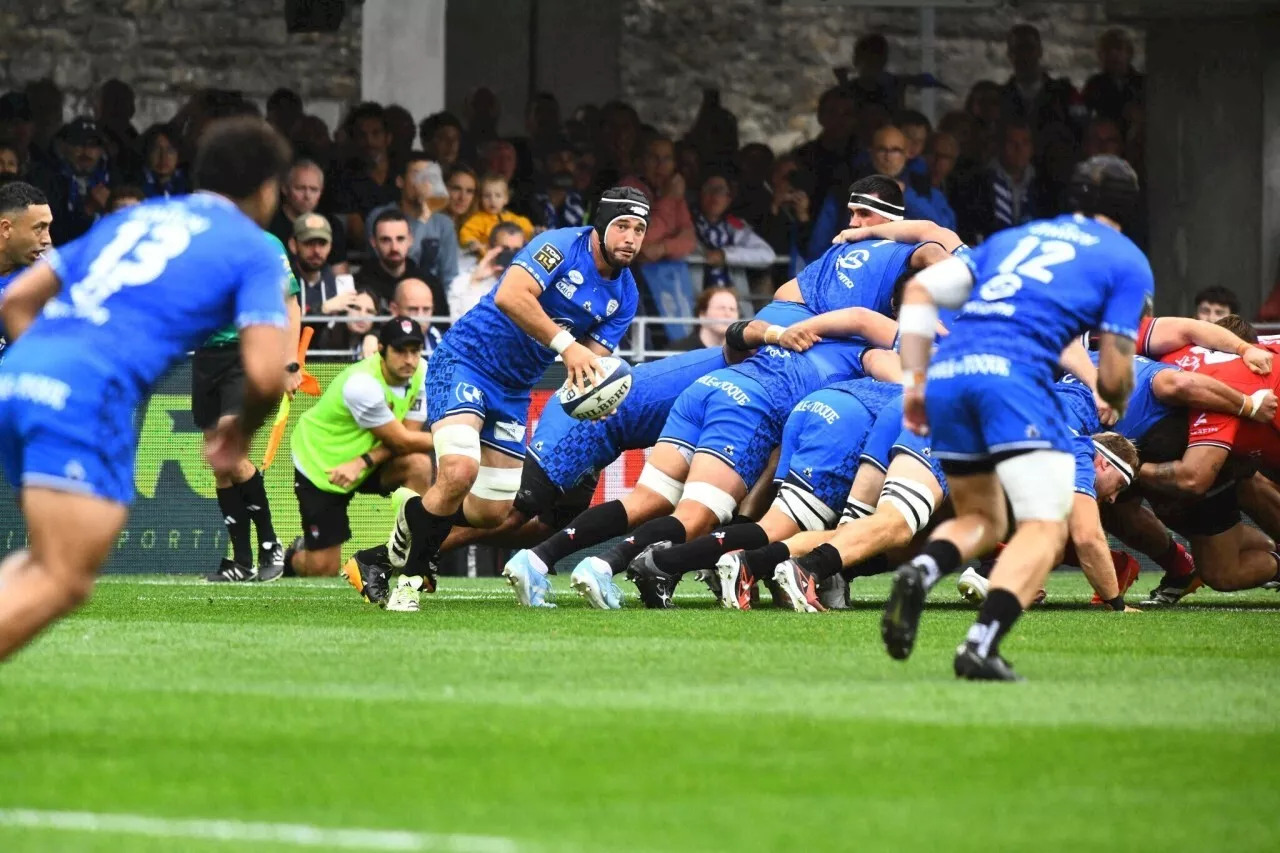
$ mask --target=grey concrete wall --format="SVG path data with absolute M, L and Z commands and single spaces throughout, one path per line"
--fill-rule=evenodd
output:
M 466 95 L 480 86 L 487 86 L 496 92 L 501 107 L 499 131 L 504 134 L 523 133 L 523 111 L 528 95 L 530 0 L 454 0 L 446 5 L 446 58 L 445 101 L 448 109 L 463 117 Z
M 1262 234 L 1263 200 L 1262 163 L 1263 96 L 1262 73 L 1266 31 L 1251 21 L 1174 20 L 1153 21 L 1147 29 L 1148 110 L 1148 144 L 1147 163 L 1151 221 L 1150 255 L 1157 281 L 1157 308 L 1164 313 L 1184 314 L 1190 311 L 1192 295 L 1199 289 L 1216 283 L 1230 287 L 1239 294 L 1249 317 L 1257 308 L 1262 287 Z
M 362 54 L 361 99 L 403 106 L 418 120 L 443 108 L 445 100 L 445 20 L 446 0 L 418 0 L 410 5 L 397 0 L 365 0 L 362 9 Z

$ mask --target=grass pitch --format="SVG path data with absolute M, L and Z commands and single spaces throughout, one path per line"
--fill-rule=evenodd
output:
M 1280 597 L 1273 593 L 1225 596 L 1202 592 L 1174 610 L 1118 616 L 1059 604 L 1088 598 L 1078 574 L 1053 578 L 1049 605 L 1026 616 L 1004 648 L 1029 684 L 956 684 L 950 673 L 951 654 L 973 617 L 946 582 L 934 593 L 915 654 L 906 665 L 888 659 L 877 634 L 886 580 L 860 581 L 855 611 L 807 616 L 765 610 L 743 614 L 717 610 L 687 582 L 678 612 L 646 612 L 635 607 L 610 614 L 585 610 L 561 576 L 553 580 L 560 609 L 520 610 L 499 582 L 446 580 L 418 614 L 383 614 L 336 581 L 217 587 L 186 579 L 109 577 L 88 606 L 0 670 L 0 851 L 446 850 L 461 853 L 540 851 L 724 851 L 1275 850 L 1280 829 Z

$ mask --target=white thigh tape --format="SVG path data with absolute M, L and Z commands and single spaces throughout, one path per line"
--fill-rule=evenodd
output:
M 772 506 L 794 521 L 802 530 L 809 531 L 825 530 L 831 526 L 836 517 L 834 512 L 813 494 L 791 483 L 783 483 Z
M 440 428 L 433 435 L 434 446 L 437 459 L 449 455 L 458 455 L 467 457 L 479 462 L 481 457 L 479 432 L 471 426 L 459 424 L 455 424 Z
M 928 488 L 916 482 L 903 478 L 891 477 L 885 480 L 880 499 L 882 503 L 886 502 L 899 511 L 907 522 L 913 535 L 920 532 L 928 523 L 935 509 L 932 493 Z
M 684 483 L 664 473 L 649 463 L 645 463 L 637 484 L 645 487 L 667 500 L 673 507 L 680 501 L 684 488 Z
M 1017 521 L 1065 521 L 1069 515 L 1073 499 L 1075 476 L 1075 460 L 1071 453 L 1051 450 L 1040 450 L 1018 455 L 999 462 L 994 468 L 1008 498 Z
M 522 474 L 522 468 L 501 468 L 481 466 L 471 492 L 477 498 L 494 501 L 512 501 L 519 490 Z
M 862 518 L 868 517 L 874 514 L 876 507 L 856 499 L 850 496 L 847 500 L 838 523 L 842 525 L 849 523 Z
M 695 483 L 685 485 L 682 499 L 696 502 L 708 508 L 714 513 L 721 524 L 728 523 L 732 518 L 738 502 L 729 494 L 718 488 L 705 483 Z

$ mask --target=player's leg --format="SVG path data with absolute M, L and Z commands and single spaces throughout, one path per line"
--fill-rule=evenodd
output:
M 1198 587 L 1200 583 L 1195 574 L 1195 563 L 1189 552 L 1176 540 L 1168 528 L 1143 501 L 1140 492 L 1132 489 L 1121 494 L 1115 503 L 1099 507 L 1104 530 L 1116 538 L 1129 549 L 1146 555 L 1163 569 L 1163 578 L 1139 606 L 1156 606 L 1172 604 Z
M 1265 534 L 1274 540 L 1280 538 L 1280 489 L 1269 479 L 1261 473 L 1256 473 L 1251 477 L 1240 481 L 1237 487 L 1237 497 L 1241 510 L 1252 519 Z
M 96 575 L 115 544 L 128 514 L 127 506 L 91 495 L 26 486 L 22 492 L 21 503 L 28 530 L 30 549 L 20 568 L 11 571 L 8 582 L 0 590 L 0 660 L 6 659 L 25 645 L 50 623 L 75 609 L 90 596 Z M 67 536 L 67 530 L 74 530 L 77 535 Z
M 1229 530 L 1213 535 L 1188 537 L 1204 584 L 1217 591 L 1224 592 L 1253 589 L 1280 578 L 1280 558 L 1271 542 L 1272 549 L 1252 548 L 1247 546 L 1244 523 L 1238 523 Z
M 300 472 L 295 470 L 295 495 L 298 501 L 303 534 L 289 549 L 287 561 L 291 573 L 299 577 L 325 577 L 336 576 L 342 568 L 341 555 L 342 547 L 352 536 L 347 509 L 354 494 L 328 492 L 315 486 Z M 361 585 L 356 588 L 370 601 L 380 603 L 376 595 L 372 595 Z
M 237 346 L 197 348 L 192 360 L 191 414 L 194 424 L 208 436 L 221 420 L 234 414 L 233 406 L 237 398 L 235 384 L 240 362 Z M 205 577 L 212 582 L 254 581 L 254 557 L 251 538 L 251 517 L 238 483 L 248 479 L 251 473 L 244 469 L 253 467 L 246 458 L 241 461 L 234 476 L 216 475 L 216 497 L 232 550 L 231 557 L 222 559 L 217 570 Z M 243 371 L 239 370 L 241 384 L 243 380 Z

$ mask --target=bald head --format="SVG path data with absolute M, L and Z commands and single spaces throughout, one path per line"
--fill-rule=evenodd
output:
M 903 132 L 896 127 L 890 125 L 881 128 L 874 134 L 870 151 L 872 164 L 876 172 L 897 179 L 905 169 L 907 160 L 907 141 Z
M 397 286 L 390 307 L 393 314 L 409 316 L 421 323 L 426 323 L 434 312 L 433 294 L 429 285 L 420 279 L 412 278 L 403 279 Z

